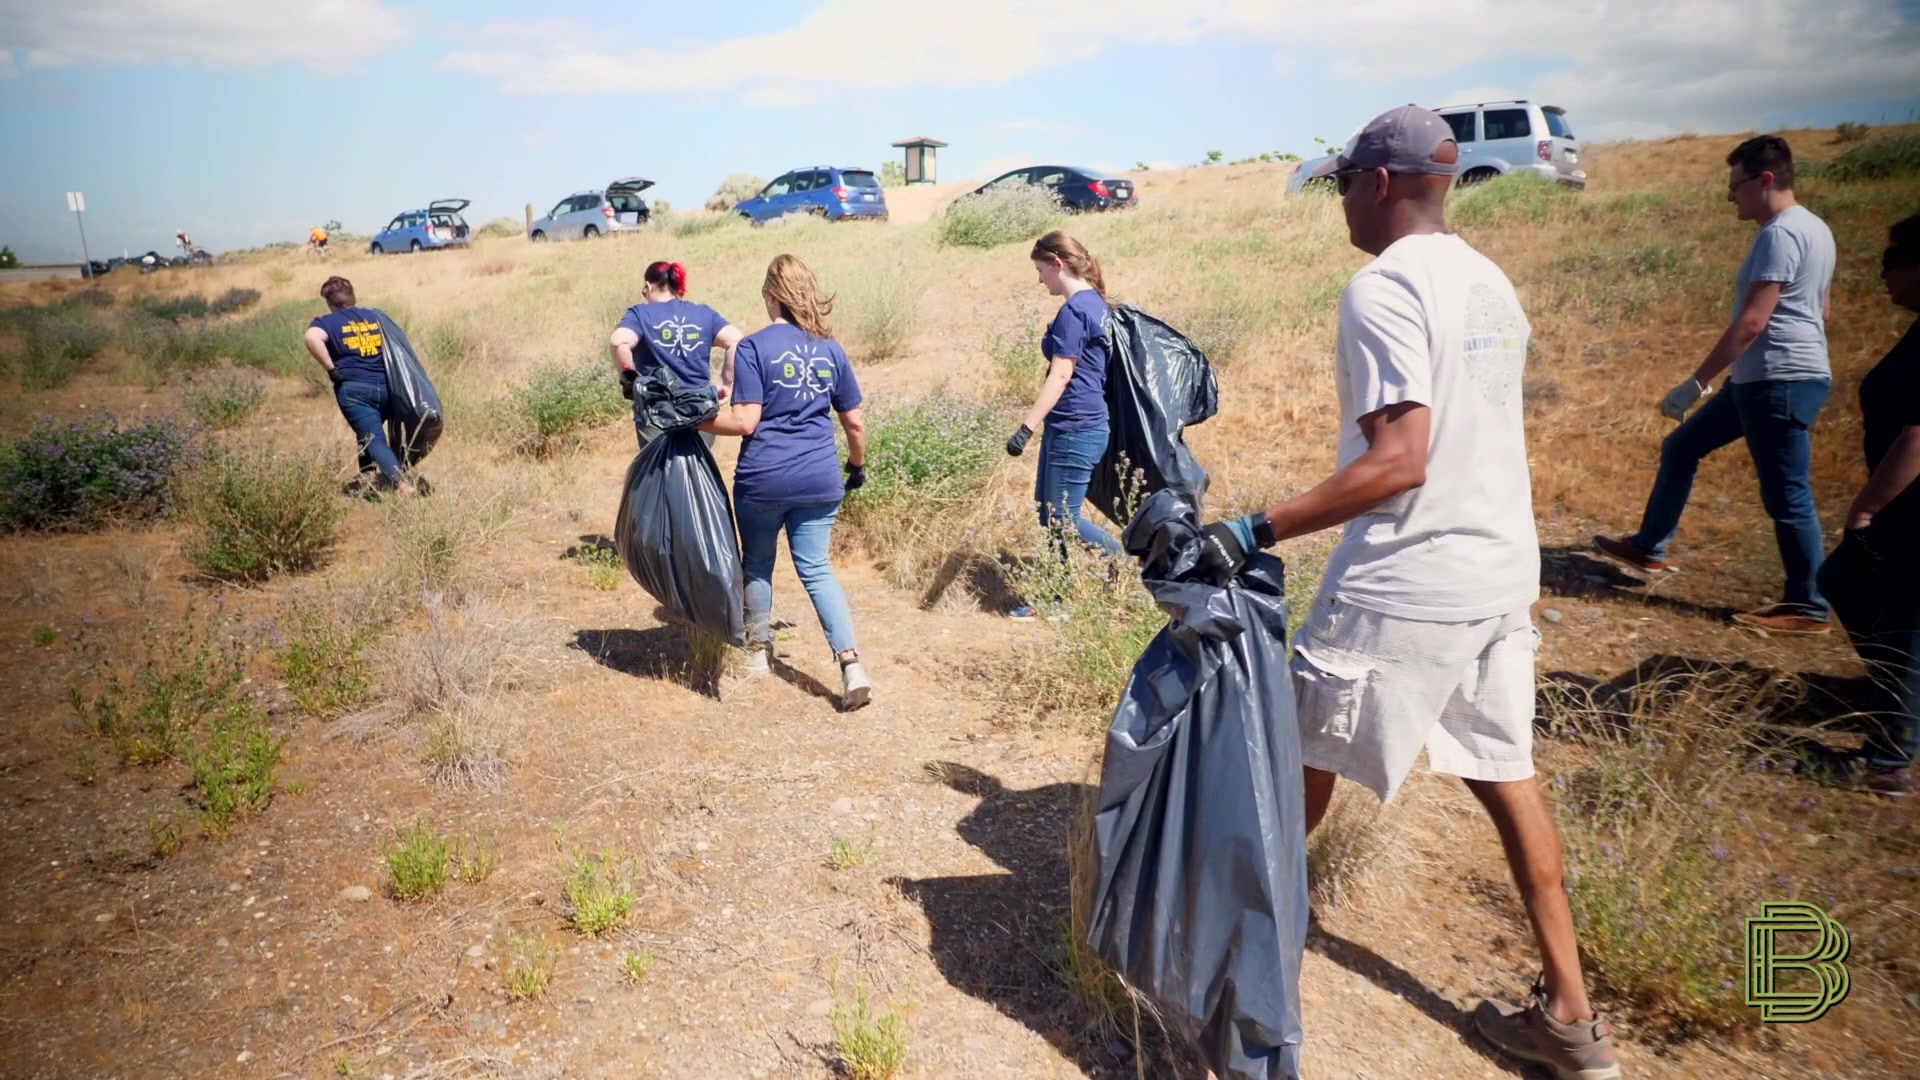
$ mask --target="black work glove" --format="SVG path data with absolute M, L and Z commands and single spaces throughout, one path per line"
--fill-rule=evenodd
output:
M 1193 572 L 1193 578 L 1224 586 L 1239 573 L 1253 553 L 1276 542 L 1274 531 L 1264 514 L 1255 514 L 1229 521 L 1220 521 L 1206 527 L 1203 531 L 1201 555 Z
M 620 374 L 621 392 L 623 397 L 628 400 L 633 400 L 635 393 L 635 385 L 638 378 L 638 371 L 633 368 L 623 368 Z
M 1007 440 L 1006 447 L 1007 453 L 1011 456 L 1017 457 L 1021 455 L 1034 433 L 1032 429 L 1023 423 L 1018 431 Z
M 336 387 L 340 385 L 344 378 L 337 367 L 327 369 L 327 374 L 331 384 Z
M 864 486 L 865 480 L 865 474 L 864 465 L 847 464 L 845 468 L 845 488 L 850 493 Z

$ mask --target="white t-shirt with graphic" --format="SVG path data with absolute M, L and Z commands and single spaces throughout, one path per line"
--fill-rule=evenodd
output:
M 1341 297 L 1336 377 L 1341 408 L 1339 463 L 1343 468 L 1369 448 L 1357 419 L 1397 403 L 1413 402 L 1428 406 L 1431 426 L 1426 482 L 1348 523 L 1328 566 L 1323 593 L 1359 607 L 1402 618 L 1454 622 L 1502 616 L 1529 607 L 1539 596 L 1540 561 L 1524 435 L 1522 381 L 1530 328 L 1511 283 L 1496 265 L 1452 234 L 1423 234 L 1400 239 L 1354 276 Z

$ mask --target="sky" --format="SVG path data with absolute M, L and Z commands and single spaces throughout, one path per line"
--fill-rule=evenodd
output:
M 362 234 L 439 197 L 471 198 L 470 223 L 542 213 L 570 193 L 633 174 L 656 180 L 654 195 L 682 208 L 699 206 L 729 172 L 768 178 L 806 164 L 877 167 L 901 154 L 890 143 L 917 135 L 941 139 L 940 179 L 988 178 L 1016 165 L 1044 161 L 1112 169 L 1193 164 L 1215 149 L 1230 159 L 1279 150 L 1310 157 L 1385 108 L 1411 101 L 1432 106 L 1519 96 L 1563 106 L 1584 141 L 1920 119 L 1920 0 L 1307 0 L 971 0 L 964 4 L 917 4 L 901 0 L 734 0 L 725 6 L 577 0 L 556 18 L 529 4 L 368 0 L 0 0 L 0 240 L 29 262 L 78 261 L 82 241 L 64 192 L 84 192 L 87 246 L 94 257 L 169 248 L 179 228 L 213 252 L 303 238 L 311 225 L 333 219 Z

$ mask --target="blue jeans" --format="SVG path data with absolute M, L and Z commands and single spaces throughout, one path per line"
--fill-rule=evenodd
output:
M 1123 548 L 1117 538 L 1085 518 L 1082 511 L 1085 498 L 1094 470 L 1108 443 L 1109 433 L 1106 427 L 1087 431 L 1059 432 L 1049 425 L 1043 429 L 1034 497 L 1041 526 L 1051 528 L 1056 520 L 1070 521 L 1082 542 L 1109 555 L 1119 555 Z
M 1835 613 L 1867 667 L 1873 687 L 1867 711 L 1872 720 L 1865 748 L 1868 762 L 1877 767 L 1901 768 L 1913 765 L 1920 756 L 1920 565 L 1913 562 L 1912 553 L 1920 548 L 1920 536 L 1891 537 L 1849 533 L 1823 564 L 1819 573 L 1821 591 L 1830 598 Z
M 1810 428 L 1828 396 L 1831 384 L 1826 380 L 1732 383 L 1677 427 L 1663 443 L 1659 471 L 1647 503 L 1640 531 L 1629 542 L 1638 553 L 1661 559 L 1674 536 L 1701 460 L 1720 448 L 1744 437 L 1756 470 L 1764 508 L 1773 521 L 1785 577 L 1784 602 L 1804 607 L 1811 616 L 1826 618 L 1830 609 L 1816 582 L 1825 542 L 1815 509 L 1810 483 Z
M 360 471 L 363 475 L 377 469 L 386 483 L 397 484 L 403 479 L 403 471 L 398 459 L 388 442 L 384 428 L 388 407 L 388 388 L 385 382 L 346 380 L 335 385 L 336 403 L 355 434 L 358 446 Z
M 735 512 L 740 534 L 745 581 L 744 612 L 748 643 L 762 643 L 770 641 L 771 583 L 779 536 L 784 529 L 795 571 L 810 597 L 834 655 L 857 650 L 851 609 L 829 561 L 832 531 L 840 503 L 787 506 L 762 504 L 736 499 Z

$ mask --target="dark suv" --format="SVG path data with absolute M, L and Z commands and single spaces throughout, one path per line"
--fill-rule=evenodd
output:
M 1101 173 L 1089 169 L 1059 166 L 1031 166 L 1008 172 L 963 197 L 982 194 L 990 190 L 1030 184 L 1048 188 L 1063 207 L 1071 211 L 1096 211 L 1137 206 L 1133 183 L 1129 180 L 1103 177 Z
M 790 214 L 811 214 L 833 220 L 855 219 L 885 221 L 889 216 L 884 194 L 876 174 L 866 169 L 817 166 L 791 171 L 774 180 L 756 196 L 735 205 L 734 212 L 758 224 Z

